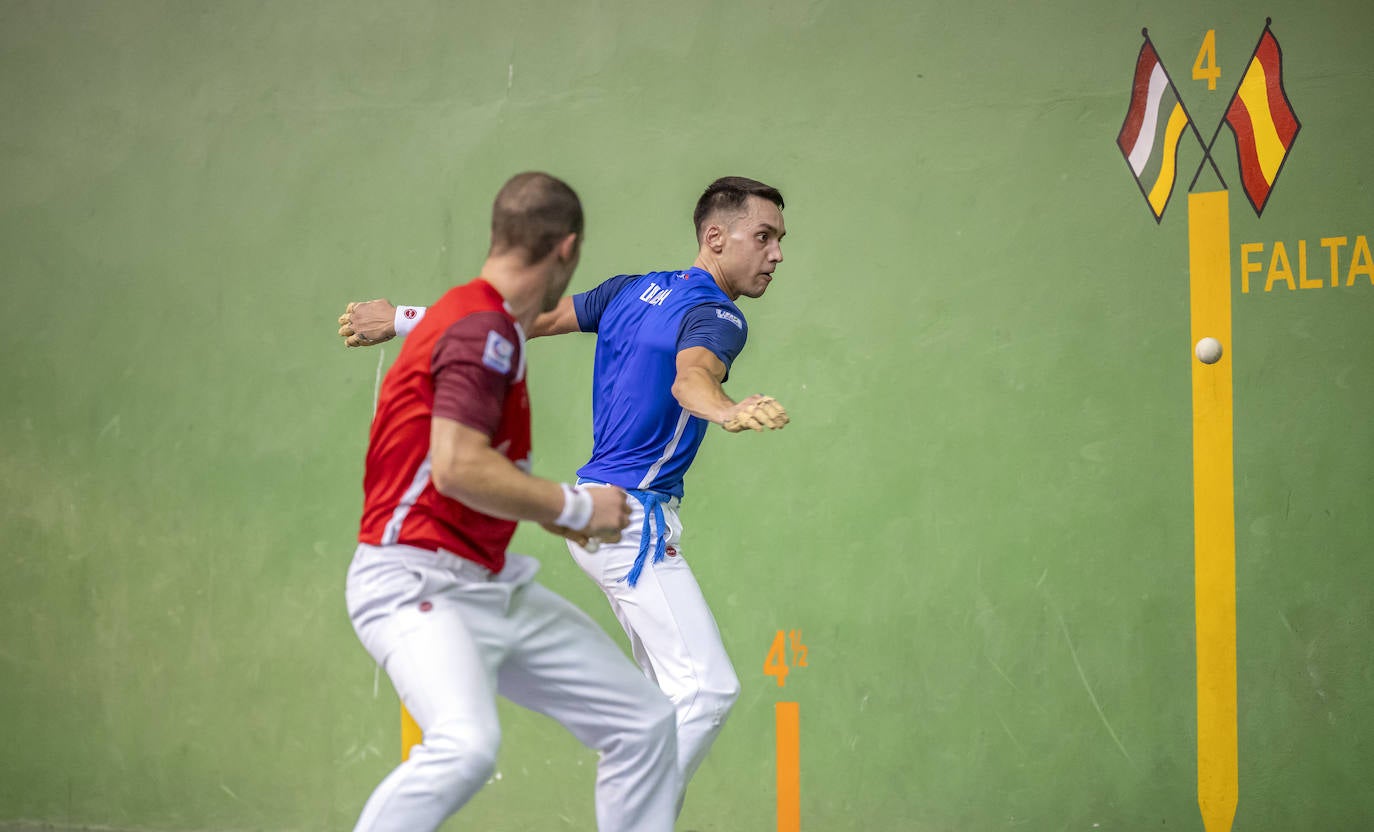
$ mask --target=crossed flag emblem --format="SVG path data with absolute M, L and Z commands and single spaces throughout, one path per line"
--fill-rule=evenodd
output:
M 1188 188 L 1194 185 L 1204 166 L 1210 165 L 1225 188 L 1227 184 L 1211 154 L 1223 126 L 1229 127 L 1235 137 L 1242 187 L 1257 215 L 1261 215 L 1301 126 L 1282 86 L 1282 52 L 1266 18 L 1266 26 L 1210 142 L 1205 142 L 1148 36 L 1148 30 L 1141 30 L 1145 39 L 1137 60 L 1129 108 L 1116 141 L 1157 223 L 1161 221 L 1177 179 L 1177 153 L 1185 131 L 1196 138 L 1204 154 Z

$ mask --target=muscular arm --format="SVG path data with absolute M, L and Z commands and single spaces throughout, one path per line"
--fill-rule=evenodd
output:
M 486 435 L 455 420 L 437 416 L 432 419 L 431 435 L 432 481 L 441 493 L 486 514 L 511 520 L 528 520 L 550 524 L 559 517 L 565 497 L 559 484 L 523 473 L 505 456 L 492 448 Z
M 580 331 L 579 325 L 572 296 L 566 295 L 560 299 L 554 310 L 540 315 L 535 320 L 527 337 L 532 338 L 570 333 Z
M 620 540 L 620 531 L 629 523 L 629 510 L 625 494 L 619 487 L 590 488 L 591 516 L 584 527 L 575 530 L 555 525 L 563 510 L 565 495 L 559 484 L 523 473 L 506 457 L 492 448 L 487 435 L 455 420 L 436 416 L 431 421 L 431 478 L 440 493 L 486 514 L 511 520 L 529 520 L 538 522 L 548 530 L 585 546 L 591 536 L 606 543 Z
M 339 335 L 344 338 L 347 346 L 373 346 L 394 338 L 398 334 L 394 324 L 397 307 L 384 298 L 370 301 L 348 303 L 345 312 L 339 317 Z M 537 316 L 527 337 L 532 338 L 580 331 L 572 296 L 563 296 L 554 310 Z M 416 312 L 411 325 L 416 324 L 425 315 L 426 307 L 414 307 Z
M 785 409 L 769 396 L 754 394 L 737 403 L 725 394 L 721 385 L 726 373 L 725 364 L 707 347 L 694 346 L 679 351 L 676 360 L 676 376 L 671 391 L 679 404 L 692 415 L 720 425 L 730 432 L 774 430 L 782 428 L 790 421 Z
M 692 415 L 721 425 L 729 416 L 736 403 L 725 394 L 721 385 L 726 373 L 726 365 L 707 347 L 695 346 L 678 351 L 676 358 L 676 376 L 672 388 L 672 394 L 679 404 Z

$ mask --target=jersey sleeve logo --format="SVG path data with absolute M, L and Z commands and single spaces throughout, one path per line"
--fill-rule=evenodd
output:
M 488 332 L 488 334 L 483 354 L 483 364 L 503 374 L 510 373 L 515 348 L 513 343 L 494 330 Z
M 718 318 L 731 322 L 738 328 L 743 329 L 743 322 L 738 316 L 724 309 L 718 308 L 714 311 Z

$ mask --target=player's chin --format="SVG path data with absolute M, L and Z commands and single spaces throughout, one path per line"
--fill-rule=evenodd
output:
M 761 274 L 752 291 L 743 293 L 748 297 L 755 298 L 762 297 L 765 293 L 772 280 L 771 276 L 766 274 Z

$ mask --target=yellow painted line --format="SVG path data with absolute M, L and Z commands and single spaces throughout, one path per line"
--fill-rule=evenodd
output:
M 1189 254 L 1192 345 L 1207 335 L 1221 341 L 1224 356 L 1209 366 L 1192 357 L 1196 649 L 1197 663 L 1198 800 L 1206 832 L 1230 832 L 1238 800 L 1235 540 L 1233 446 L 1232 347 L 1228 194 L 1223 191 L 1189 194 Z
M 401 758 L 403 762 L 408 759 L 413 746 L 421 743 L 423 739 L 422 731 L 404 705 L 400 706 L 401 720 Z
M 777 773 L 777 832 L 800 832 L 800 789 L 799 702 L 776 702 L 775 707 Z

